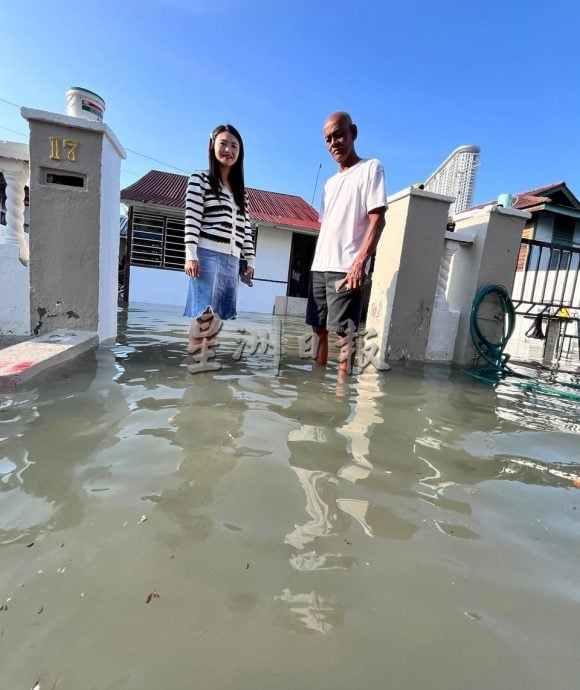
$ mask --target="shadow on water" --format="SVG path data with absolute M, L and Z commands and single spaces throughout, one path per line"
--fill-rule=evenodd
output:
M 219 335 L 215 371 L 187 372 L 195 361 L 185 350 L 186 321 L 173 310 L 135 308 L 120 312 L 118 341 L 20 391 L 0 395 L 0 552 L 6 578 L 0 596 L 10 600 L 10 610 L 0 610 L 0 647 L 12 661 L 5 670 L 11 687 L 32 686 L 28 673 L 71 688 L 83 687 L 85 668 L 94 669 L 88 688 L 187 687 L 194 668 L 199 688 L 383 687 L 386 657 L 395 679 L 390 687 L 452 688 L 549 688 L 552 670 L 569 662 L 575 646 L 541 617 L 555 609 L 571 629 L 580 630 L 567 611 L 580 597 L 577 581 L 578 556 L 569 556 L 580 533 L 574 484 L 580 473 L 578 408 L 572 401 L 545 397 L 507 383 L 494 388 L 476 384 L 451 367 L 395 363 L 386 374 L 370 366 L 339 382 L 336 362 L 321 370 L 300 356 L 299 343 L 307 331 L 299 319 L 251 315 L 226 324 Z M 462 645 L 466 670 L 452 669 L 455 650 Z M 554 665 L 536 661 L 548 638 Z M 109 660 L 105 668 L 95 669 L 95 645 Z M 161 597 L 144 606 L 144 594 L 159 589 Z M 281 354 L 278 362 L 271 333 L 279 332 Z M 101 601 L 108 601 L 112 620 L 102 619 Z M 41 609 L 55 612 L 50 620 L 37 614 Z M 498 675 L 490 677 L 491 658 Z

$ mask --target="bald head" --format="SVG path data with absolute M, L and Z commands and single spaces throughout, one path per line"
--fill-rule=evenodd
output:
M 332 121 L 338 123 L 344 127 L 349 127 L 353 125 L 352 119 L 349 113 L 342 111 L 336 111 L 327 117 L 325 125 Z
M 354 143 L 357 137 L 357 126 L 353 124 L 351 116 L 346 111 L 338 111 L 328 116 L 323 129 L 326 146 L 334 160 L 338 163 L 340 171 L 352 166 L 360 160 L 355 150 Z

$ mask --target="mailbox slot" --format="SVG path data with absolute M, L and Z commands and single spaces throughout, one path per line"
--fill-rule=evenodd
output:
M 41 169 L 41 184 L 48 185 L 55 185 L 61 187 L 66 187 L 80 189 L 86 189 L 86 176 L 81 174 L 65 172 L 66 171 L 51 169 Z

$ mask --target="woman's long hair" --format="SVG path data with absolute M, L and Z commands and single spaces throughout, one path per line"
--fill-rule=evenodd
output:
M 239 155 L 237 160 L 230 170 L 229 180 L 235 201 L 243 214 L 245 215 L 246 211 L 245 204 L 245 192 L 243 162 L 244 156 L 244 149 L 242 137 L 236 128 L 229 124 L 223 124 L 216 127 L 212 132 L 210 136 L 208 152 L 209 156 L 209 180 L 212 191 L 214 195 L 221 199 L 220 192 L 221 176 L 220 165 L 215 155 L 214 147 L 217 136 L 223 132 L 227 132 L 233 135 L 239 141 Z

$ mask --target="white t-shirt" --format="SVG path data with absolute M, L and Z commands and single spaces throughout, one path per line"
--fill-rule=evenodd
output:
M 348 272 L 361 248 L 369 226 L 368 212 L 378 208 L 387 207 L 384 170 L 379 160 L 365 158 L 343 172 L 338 172 L 325 183 L 321 213 L 321 226 L 311 270 L 316 271 Z

